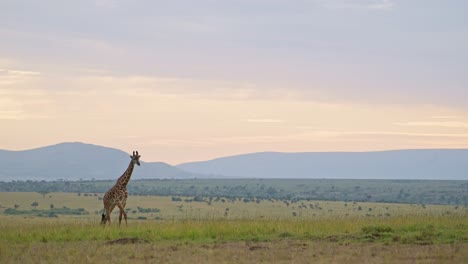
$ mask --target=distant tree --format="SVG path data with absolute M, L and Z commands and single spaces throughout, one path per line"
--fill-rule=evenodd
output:
M 48 191 L 42 190 L 37 192 L 43 196 L 44 199 L 46 197 L 44 196 L 50 192 Z
M 54 204 L 50 204 L 50 209 L 53 210 L 54 208 Z
M 269 187 L 266 191 L 269 196 L 274 197 L 278 192 L 275 188 L 271 187 Z
M 178 197 L 176 197 L 172 196 L 171 199 L 171 201 L 182 201 L 182 198 Z
M 38 202 L 34 202 L 31 204 L 32 208 L 33 206 L 35 210 L 38 205 L 39 205 Z

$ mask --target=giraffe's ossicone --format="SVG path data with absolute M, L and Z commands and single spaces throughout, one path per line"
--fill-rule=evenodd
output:
M 124 217 L 126 225 L 127 223 L 127 215 L 125 211 L 126 202 L 128 197 L 128 193 L 126 187 L 129 181 L 133 171 L 135 163 L 140 166 L 139 158 L 141 157 L 138 153 L 138 151 L 134 151 L 132 156 L 130 156 L 131 160 L 128 167 L 121 177 L 120 176 L 115 185 L 107 191 L 103 198 L 104 207 L 105 213 L 102 214 L 101 224 L 105 225 L 108 221 L 110 225 L 111 220 L 110 217 L 111 213 L 116 206 L 120 209 L 119 219 L 119 225 L 121 224 L 122 216 Z

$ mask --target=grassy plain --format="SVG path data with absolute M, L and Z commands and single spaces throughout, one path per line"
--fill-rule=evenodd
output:
M 141 195 L 162 196 L 219 197 L 254 198 L 290 200 L 316 200 L 400 203 L 429 204 L 468 205 L 468 181 L 438 180 L 356 180 L 334 179 L 164 179 L 138 180 L 134 179 L 127 187 L 131 196 Z M 30 181 L 0 182 L 0 192 L 40 192 L 103 193 L 115 184 L 115 180 L 101 181 L 55 181 L 51 182 L 41 181 Z
M 306 201 L 291 202 L 262 200 L 258 202 L 245 202 L 241 199 L 198 202 L 172 201 L 171 197 L 141 196 L 130 196 L 127 205 L 130 217 L 128 226 L 118 227 L 114 212 L 112 225 L 104 228 L 98 225 L 103 202 L 97 199 L 103 194 L 78 195 L 74 193 L 51 193 L 44 195 L 37 193 L 1 193 L 0 196 L 1 210 L 18 206 L 16 210 L 33 210 L 32 203 L 38 202 L 37 210 L 51 210 L 50 203 L 55 207 L 84 208 L 88 215 L 60 215 L 50 218 L 31 215 L 10 215 L 0 214 L 0 263 L 96 263 L 101 262 L 124 263 L 257 263 L 261 262 L 276 263 L 468 263 L 468 214 L 466 208 L 446 205 L 420 205 L 352 202 Z M 158 208 L 157 212 L 139 212 L 137 208 Z
M 213 200 L 210 204 L 208 199 L 200 202 L 185 202 L 186 197 L 181 197 L 182 201 L 172 201 L 171 197 L 163 196 L 129 196 L 127 206 L 129 218 L 135 219 L 139 217 L 144 217 L 148 219 L 170 220 L 177 219 L 236 219 L 298 219 L 348 217 L 382 218 L 396 216 L 406 216 L 411 215 L 422 216 L 466 215 L 468 211 L 465 206 L 443 205 L 431 205 L 361 202 L 327 201 L 312 201 L 300 200 L 296 202 L 277 200 L 264 200 L 244 202 L 242 198 L 233 199 L 223 198 L 217 201 Z M 19 206 L 16 210 L 31 210 L 35 208 L 39 210 L 49 210 L 51 203 L 55 209 L 64 207 L 73 208 L 83 208 L 90 214 L 77 216 L 73 218 L 100 220 L 100 214 L 103 208 L 103 203 L 98 199 L 104 194 L 83 194 L 79 196 L 75 193 L 49 193 L 44 196 L 38 193 L 28 192 L 0 192 L 0 210 Z M 141 213 L 137 207 L 144 208 L 159 209 L 159 212 Z M 118 214 L 118 210 L 114 210 L 114 221 Z M 35 202 L 39 203 L 37 207 L 30 206 Z

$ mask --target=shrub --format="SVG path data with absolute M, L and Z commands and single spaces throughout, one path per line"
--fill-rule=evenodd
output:
M 393 235 L 394 230 L 391 227 L 383 225 L 379 225 L 377 226 L 365 226 L 360 230 L 364 233 L 364 237 L 366 240 L 373 241 L 378 239 L 382 239 L 389 238 Z M 395 241 L 395 237 L 393 237 L 394 242 Z
M 369 234 L 382 233 L 391 233 L 395 231 L 391 228 L 391 227 L 383 225 L 379 225 L 377 226 L 366 226 L 361 229 L 363 233 Z
M 137 206 L 138 212 L 143 213 L 156 213 L 161 211 L 160 209 L 156 208 L 144 208 L 138 207 Z

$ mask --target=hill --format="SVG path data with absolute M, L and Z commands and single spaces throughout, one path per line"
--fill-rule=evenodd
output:
M 116 179 L 125 171 L 130 161 L 129 154 L 117 149 L 94 145 L 75 142 L 76 143 L 64 143 L 28 150 L 18 151 L 0 150 L 0 181 L 25 180 L 44 180 L 49 181 L 62 179 L 65 180 L 94 180 Z M 161 162 L 146 162 L 142 161 L 142 166 L 135 168 L 132 178 L 136 179 L 159 178 L 192 178 L 197 175 L 185 172 L 168 164 Z M 144 159 L 144 153 L 142 155 Z
M 468 180 L 468 149 L 429 149 L 427 150 L 403 150 L 372 152 L 316 152 L 294 153 L 264 152 L 225 157 L 207 161 L 185 163 L 173 166 L 163 162 L 142 162 L 142 166 L 136 168 L 133 174 L 133 179 L 142 179 L 173 178 L 180 179 L 197 177 L 202 178 L 314 178 L 347 179 L 393 179 Z M 129 153 L 117 149 L 89 144 L 75 142 L 73 143 L 64 143 L 28 150 L 18 151 L 0 150 L 0 181 L 27 180 L 44 180 L 48 181 L 57 180 L 113 180 L 119 177 L 127 168 L 129 161 Z
M 186 163 L 175 166 L 190 172 L 222 177 L 271 178 L 330 178 L 353 179 L 422 179 L 445 180 L 468 180 L 468 149 L 429 149 L 427 150 L 404 150 L 369 152 L 323 152 L 289 153 L 268 152 L 256 153 L 235 156 L 225 157 L 207 161 Z

